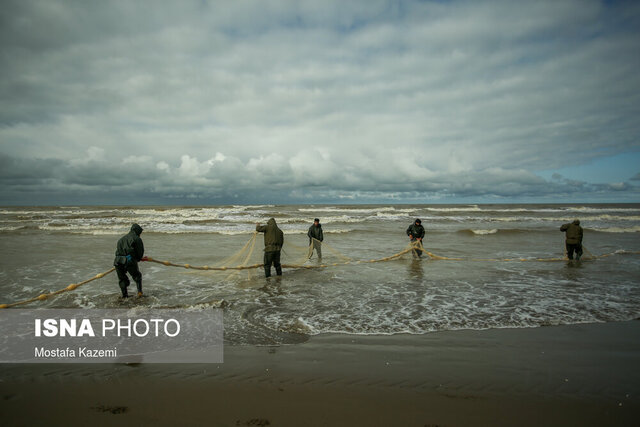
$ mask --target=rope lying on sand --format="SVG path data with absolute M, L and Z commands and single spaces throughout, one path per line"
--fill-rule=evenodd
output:
M 460 258 L 440 256 L 425 250 L 420 241 L 410 243 L 404 250 L 389 256 L 377 259 L 363 260 L 353 260 L 341 254 L 335 249 L 324 243 L 331 251 L 339 255 L 344 261 L 340 262 L 323 264 L 282 264 L 282 268 L 302 268 L 306 269 L 327 268 L 331 266 L 352 265 L 367 263 L 376 263 L 389 261 L 399 258 L 412 251 L 421 251 L 429 256 L 430 260 L 469 261 L 502 262 L 517 261 L 535 261 L 542 262 L 567 261 L 568 258 Z M 190 264 L 181 264 L 168 261 L 157 260 L 147 256 L 145 261 L 160 264 L 167 266 L 209 271 L 235 271 L 256 269 L 264 266 L 262 263 L 248 264 L 250 257 L 254 250 L 257 232 L 250 239 L 242 249 L 224 261 L 238 260 L 244 256 L 244 260 L 241 264 L 233 266 L 194 266 Z M 82 282 L 72 284 L 53 292 L 40 294 L 39 296 L 29 299 L 7 304 L 0 304 L 0 309 L 8 308 L 44 300 L 63 293 L 73 291 L 81 286 L 103 277 L 115 271 L 115 267 Z M 595 256 L 584 248 L 588 255 L 582 260 L 590 260 L 620 254 L 640 254 L 640 251 L 619 251 Z M 304 248 L 309 257 L 313 248 L 312 242 L 308 249 Z

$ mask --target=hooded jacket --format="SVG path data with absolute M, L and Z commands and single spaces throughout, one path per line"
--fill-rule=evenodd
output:
M 256 225 L 256 231 L 264 233 L 264 243 L 265 247 L 264 251 L 269 252 L 280 251 L 283 245 L 284 241 L 284 236 L 282 231 L 278 227 L 274 218 L 270 218 L 265 226 Z
M 560 231 L 566 232 L 566 244 L 578 244 L 582 242 L 583 236 L 583 229 L 580 225 L 580 221 L 576 219 L 571 223 L 564 224 L 560 227 Z
M 322 226 L 320 223 L 316 228 L 315 224 L 314 224 L 310 226 L 310 227 L 307 234 L 310 240 L 316 239 L 317 240 L 322 242 L 323 240 L 323 233 Z
M 420 224 L 416 224 L 415 222 L 409 226 L 406 231 L 406 233 L 409 237 L 409 235 L 413 236 L 413 238 L 423 238 L 425 234 L 425 230 L 423 226 Z
M 121 237 L 117 242 L 116 257 L 125 257 L 128 255 L 138 263 L 144 255 L 144 247 L 143 242 L 140 236 L 143 230 L 138 224 L 133 224 L 129 233 Z

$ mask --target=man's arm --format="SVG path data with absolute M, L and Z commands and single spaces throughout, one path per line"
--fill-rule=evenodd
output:
M 261 226 L 258 222 L 256 225 L 256 231 L 259 232 L 265 232 L 267 228 L 266 226 Z
M 135 257 L 138 262 L 143 258 L 144 254 L 144 245 L 142 240 L 139 236 L 134 243 L 134 247 Z

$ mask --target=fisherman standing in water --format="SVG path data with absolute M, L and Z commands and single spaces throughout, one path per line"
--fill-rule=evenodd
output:
M 256 225 L 256 231 L 264 233 L 264 243 L 265 247 L 264 252 L 264 261 L 265 277 L 269 278 L 271 275 L 271 265 L 273 264 L 278 276 L 282 276 L 282 270 L 280 260 L 280 252 L 284 242 L 283 232 L 279 229 L 274 218 L 270 218 L 268 221 L 266 226 L 261 226 L 258 222 Z
M 143 230 L 141 226 L 137 224 L 133 224 L 129 233 L 123 236 L 118 240 L 115 255 L 114 264 L 119 281 L 119 285 L 122 292 L 122 297 L 127 299 L 128 295 L 127 287 L 131 284 L 127 274 L 128 272 L 137 284 L 137 296 L 140 297 L 143 295 L 142 290 L 142 275 L 138 267 L 138 262 L 143 261 L 144 249 L 143 240 L 139 237 Z
M 580 221 L 576 219 L 571 223 L 564 224 L 560 227 L 560 231 L 566 233 L 566 249 L 567 255 L 569 260 L 573 260 L 573 255 L 575 250 L 576 256 L 576 260 L 579 261 L 583 253 L 582 243 L 583 235 L 583 229 L 580 225 Z
M 309 245 L 314 245 L 310 248 L 309 255 L 309 259 L 312 257 L 314 248 L 316 250 L 319 260 L 323 259 L 322 258 L 322 252 L 321 248 L 323 239 L 323 232 L 322 227 L 318 218 L 314 218 L 314 223 L 310 227 L 307 234 L 309 238 Z
M 406 233 L 410 238 L 411 242 L 419 242 L 419 247 L 422 248 L 422 240 L 425 234 L 425 230 L 421 223 L 421 219 L 416 219 L 413 224 L 412 224 L 407 228 Z M 413 252 L 414 257 L 416 256 L 421 257 L 423 249 L 414 249 Z

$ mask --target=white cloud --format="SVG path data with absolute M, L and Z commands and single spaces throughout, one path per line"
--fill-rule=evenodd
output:
M 122 161 L 123 164 L 128 165 L 147 165 L 151 163 L 153 163 L 153 158 L 150 156 L 146 155 L 144 156 L 131 156 L 125 157 Z
M 178 169 L 178 173 L 182 176 L 187 177 L 196 177 L 204 175 L 210 170 L 211 165 L 207 162 L 199 162 L 197 158 L 193 157 L 193 158 L 188 155 L 183 155 L 181 158 L 181 163 Z
M 266 176 L 270 176 L 284 178 L 291 174 L 291 170 L 289 164 L 284 156 L 277 153 L 272 153 L 266 156 L 261 155 L 260 157 L 250 159 L 247 164 L 247 170 L 253 172 Z

